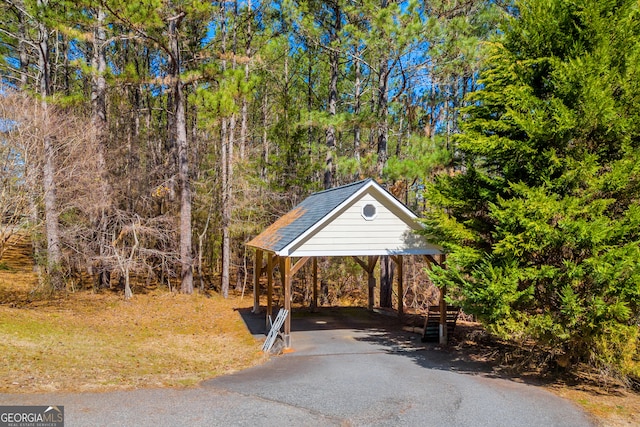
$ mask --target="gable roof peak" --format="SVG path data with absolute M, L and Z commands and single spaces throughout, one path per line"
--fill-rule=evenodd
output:
M 338 190 L 344 190 L 352 187 L 356 188 L 355 187 L 359 188 L 363 186 L 369 182 L 375 182 L 372 178 L 369 178 L 362 180 L 330 188 L 312 193 L 311 195 L 318 195 Z

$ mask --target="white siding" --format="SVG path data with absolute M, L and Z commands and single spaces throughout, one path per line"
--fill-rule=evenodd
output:
M 351 204 L 335 214 L 323 227 L 316 230 L 304 239 L 293 246 L 289 252 L 292 256 L 299 255 L 304 256 L 318 254 L 332 253 L 336 255 L 363 255 L 386 254 L 401 252 L 408 253 L 413 248 L 419 253 L 429 252 L 431 248 L 433 253 L 439 253 L 438 248 L 427 243 L 425 239 L 415 233 L 413 229 L 420 229 L 420 225 L 413 223 L 412 219 L 401 213 L 384 197 L 375 197 L 378 193 L 367 192 Z M 366 220 L 362 215 L 362 207 L 369 203 L 375 205 L 378 213 L 373 220 Z M 405 220 L 401 219 L 398 215 L 402 215 Z

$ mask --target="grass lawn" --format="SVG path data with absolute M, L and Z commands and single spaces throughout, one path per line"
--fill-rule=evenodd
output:
M 101 391 L 142 387 L 176 387 L 193 385 L 202 380 L 243 369 L 261 362 L 266 358 L 260 351 L 260 342 L 250 334 L 235 308 L 252 306 L 251 298 L 236 298 L 224 299 L 218 295 L 181 295 L 162 290 L 136 295 L 129 301 L 125 301 L 122 294 L 107 292 L 95 294 L 89 291 L 76 292 L 52 299 L 34 298 L 30 292 L 37 286 L 37 277 L 32 270 L 32 263 L 21 250 L 6 253 L 0 269 L 0 354 L 4 355 L 0 368 L 0 393 L 19 393 L 62 391 Z
M 165 291 L 136 296 L 128 303 L 120 296 L 109 294 L 75 293 L 63 299 L 30 303 L 22 306 L 0 305 L 0 353 L 4 355 L 4 363 L 0 365 L 0 392 L 19 393 L 57 391 L 99 391 L 140 387 L 189 386 L 202 380 L 246 368 L 260 362 L 264 357 L 260 351 L 260 342 L 250 335 L 234 307 L 243 302 L 236 298 L 224 300 L 220 297 L 189 296 L 172 294 Z M 7 284 L 0 279 L 0 286 Z

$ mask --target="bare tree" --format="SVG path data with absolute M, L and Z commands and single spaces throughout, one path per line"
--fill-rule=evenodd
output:
M 38 206 L 42 200 L 41 196 L 42 146 L 40 142 L 42 138 L 42 124 L 37 120 L 41 117 L 34 113 L 39 109 L 38 102 L 34 99 L 5 87 L 1 87 L 2 101 L 0 105 L 0 120 L 2 124 L 2 139 L 0 152 L 2 156 L 2 164 L 0 168 L 2 172 L 2 196 L 0 202 L 0 207 L 2 230 L 2 239 L 6 244 L 11 240 L 15 242 L 14 238 L 19 232 L 28 235 L 36 228 L 40 226 Z M 38 241 L 34 238 L 34 248 L 39 248 Z
M 181 55 L 180 26 L 187 13 L 179 5 L 170 1 L 165 4 L 166 7 L 156 10 L 157 17 L 167 25 L 162 31 L 153 23 L 135 21 L 140 18 L 134 14 L 130 16 L 124 11 L 111 7 L 110 2 L 101 1 L 101 5 L 109 11 L 111 15 L 132 31 L 136 38 L 152 44 L 166 55 L 168 62 L 168 93 L 169 97 L 168 128 L 168 144 L 175 160 L 173 168 L 180 192 L 180 216 L 179 238 L 181 277 L 181 292 L 189 294 L 193 292 L 192 224 L 191 218 L 192 206 L 192 196 L 190 176 L 189 149 L 187 135 L 186 106 L 187 101 L 181 74 L 183 65 Z
M 22 159 L 20 147 L 14 145 L 11 139 L 3 137 L 0 143 L 0 261 L 8 248 L 18 243 L 27 235 L 26 230 L 28 226 L 29 200 L 26 182 L 20 177 L 24 177 L 24 163 Z M 3 134 L 9 133 L 12 125 L 6 121 L 6 115 L 7 103 L 3 102 L 0 106 L 0 120 L 4 129 Z
M 42 101 L 29 96 L 26 92 L 16 92 L 5 89 L 0 110 L 1 121 L 6 124 L 3 135 L 2 152 L 6 150 L 5 163 L 0 179 L 4 179 L 7 185 L 3 185 L 1 209 L 5 219 L 12 215 L 8 221 L 12 224 L 11 231 L 15 233 L 16 226 L 33 228 L 44 225 L 32 220 L 41 216 L 31 211 L 43 205 L 46 209 L 46 187 L 43 177 L 51 173 L 46 179 L 55 183 L 55 198 L 48 208 L 55 210 L 59 253 L 58 263 L 55 267 L 59 276 L 60 283 L 58 289 L 62 286 L 65 271 L 69 272 L 76 265 L 84 265 L 93 258 L 94 222 L 89 218 L 96 218 L 102 210 L 103 202 L 101 188 L 102 182 L 97 172 L 100 162 L 98 153 L 100 148 L 91 126 L 87 127 L 85 118 L 79 117 L 69 110 L 53 105 L 47 105 L 47 114 L 42 114 Z M 47 148 L 40 143 L 44 140 L 54 141 Z M 62 213 L 67 220 L 59 221 Z
M 169 267 L 177 261 L 175 253 L 170 250 L 174 238 L 167 223 L 168 218 L 161 217 L 144 219 L 136 215 L 131 216 L 124 212 L 120 212 L 116 216 L 120 225 L 120 230 L 111 247 L 113 255 L 104 262 L 111 262 L 120 274 L 120 281 L 124 288 L 125 299 L 130 299 L 133 295 L 131 283 L 131 277 L 133 273 L 141 274 L 145 273 L 149 276 L 154 275 L 156 271 L 161 271 L 161 276 L 165 276 L 170 288 L 170 276 L 176 275 Z

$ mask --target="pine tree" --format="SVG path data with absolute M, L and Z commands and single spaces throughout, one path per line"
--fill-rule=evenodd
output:
M 426 194 L 432 209 L 426 221 L 428 233 L 448 249 L 448 270 L 436 269 L 432 275 L 438 286 L 446 286 L 463 302 L 465 310 L 476 314 L 494 333 L 514 338 L 534 338 L 563 361 L 587 361 L 625 373 L 635 369 L 631 361 L 638 353 L 640 306 L 640 173 L 640 88 L 637 83 L 640 72 L 640 25 L 638 3 L 631 0 L 609 1 L 524 0 L 515 2 L 515 15 L 504 20 L 504 35 L 489 44 L 489 58 L 481 77 L 481 88 L 470 95 L 471 105 L 463 110 L 462 133 L 455 141 L 458 156 L 455 174 L 441 176 Z

